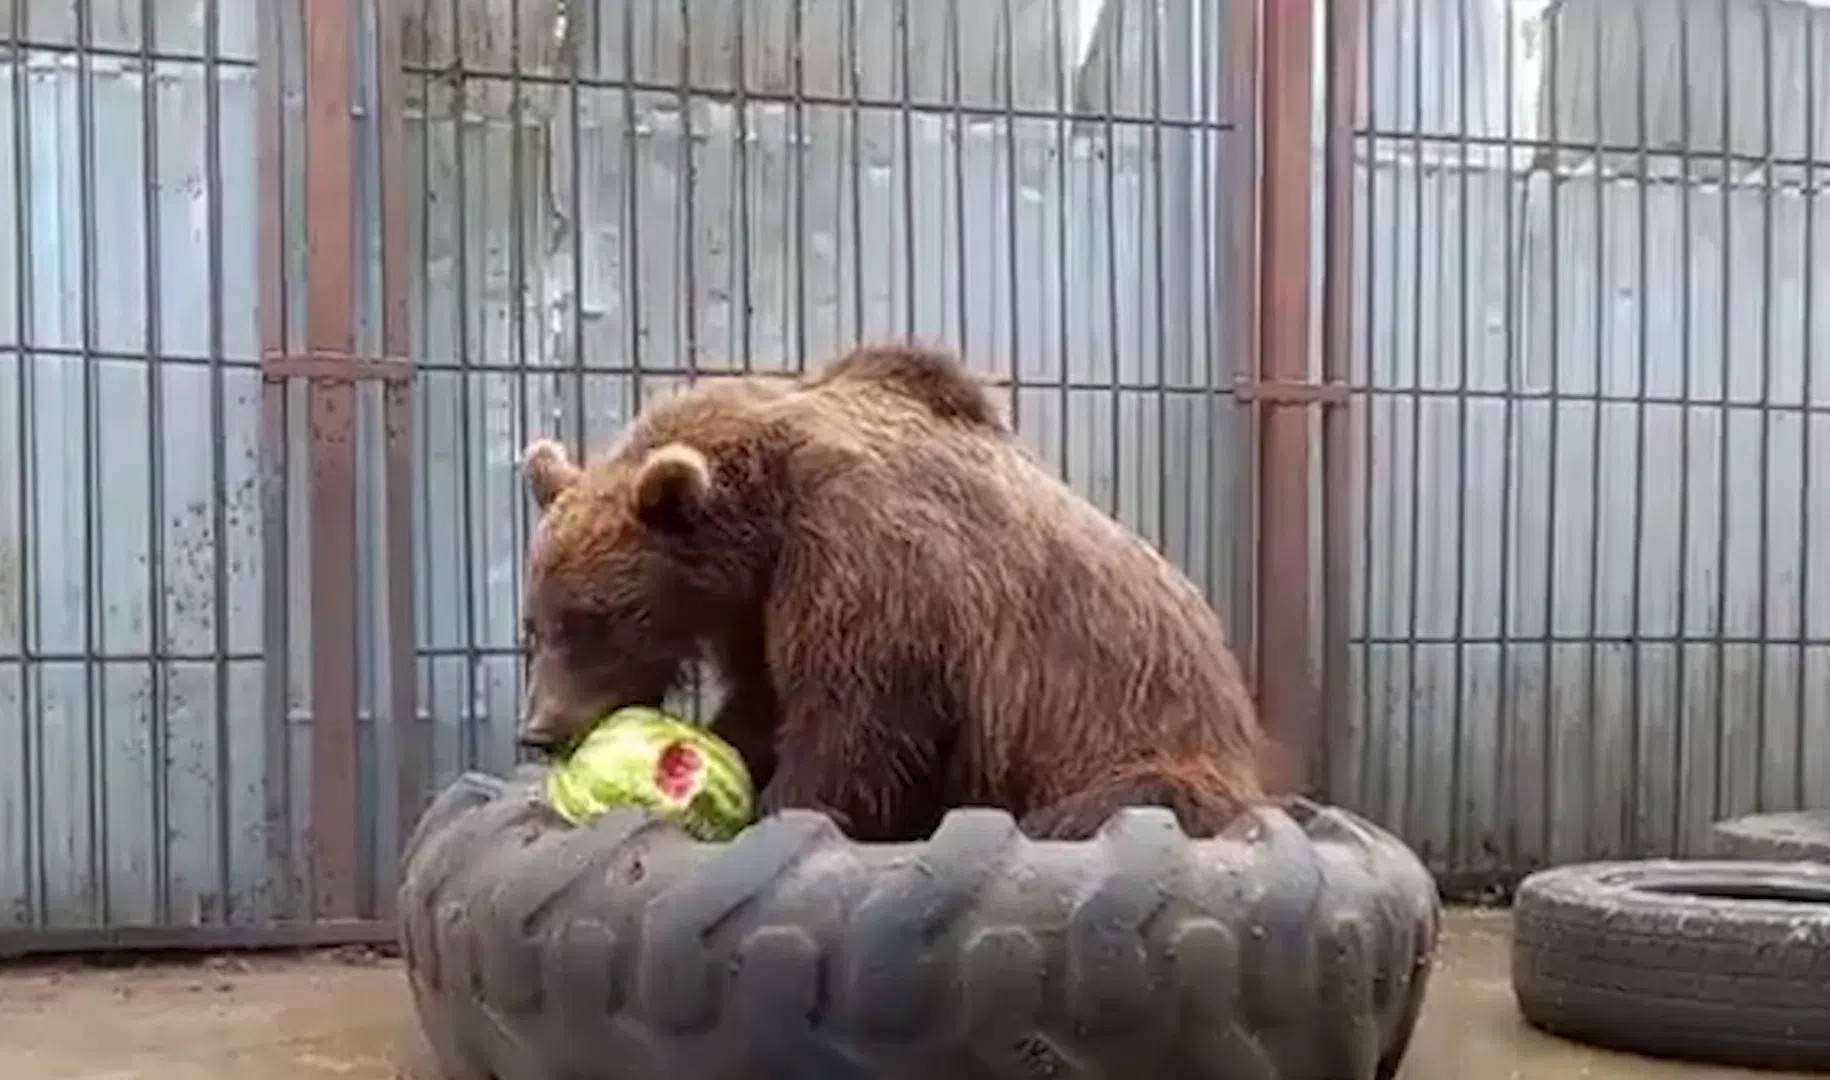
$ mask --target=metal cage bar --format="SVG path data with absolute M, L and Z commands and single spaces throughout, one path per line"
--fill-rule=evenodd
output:
M 1295 5 L 1264 0 L 1002 0 L 992 5 L 732 0 L 310 0 L 261 6 L 136 0 L 83 0 L 63 8 L 18 4 L 0 35 L 0 264 L 14 272 L 0 304 L 0 470 L 0 557 L 15 535 L 19 587 L 0 623 L 0 796 L 19 804 L 0 843 L 0 953 L 387 941 L 393 863 L 429 790 L 463 768 L 507 768 L 520 695 L 519 566 L 531 518 L 514 461 L 534 433 L 599 446 L 646 401 L 697 378 L 791 373 L 858 340 L 908 333 L 953 345 L 1006 396 L 1017 431 L 1066 480 L 1164 550 L 1222 610 L 1301 773 L 1316 760 L 1314 663 L 1289 651 L 1315 634 L 1287 597 L 1308 593 L 1306 500 L 1289 463 L 1308 454 L 1307 418 L 1339 401 L 1301 366 L 1307 335 L 1287 320 L 1306 301 L 1306 203 L 1264 191 L 1259 170 L 1305 185 L 1292 127 L 1307 89 L 1257 61 L 1262 50 L 1309 69 Z M 103 166 L 96 155 L 133 142 L 136 168 Z M 77 120 L 72 138 L 50 137 L 59 108 Z

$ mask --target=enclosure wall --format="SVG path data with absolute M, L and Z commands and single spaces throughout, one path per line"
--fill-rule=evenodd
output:
M 580 452 L 601 446 L 645 403 L 699 376 L 795 372 L 860 340 L 912 334 L 959 350 L 996 385 L 1022 436 L 1051 468 L 1167 551 L 1250 640 L 1250 415 L 1233 397 L 1242 321 L 1237 223 L 1252 188 L 1227 49 L 1240 6 L 1213 0 L 894 0 L 347 0 L 0 0 L 0 689 L 0 950 L 384 936 L 402 827 L 427 790 L 466 768 L 510 766 L 521 694 L 518 588 L 530 510 L 516 462 L 527 439 L 554 434 Z
M 1753 810 L 1824 804 L 1830 797 L 1830 730 L 1826 730 L 1826 572 L 1825 406 L 1830 403 L 1830 231 L 1820 183 L 1830 127 L 1830 9 L 1792 0 L 1381 0 L 1363 5 L 1360 105 L 1354 124 L 1352 351 L 1357 443 L 1347 497 L 1354 512 L 1349 630 L 1352 684 L 1335 772 L 1337 794 L 1400 830 L 1435 867 L 1464 883 L 1501 882 L 1537 865 L 1592 857 L 1701 851 L 1713 820 Z

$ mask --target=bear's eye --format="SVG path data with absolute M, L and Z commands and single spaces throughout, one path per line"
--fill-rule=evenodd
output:
M 599 634 L 604 624 L 604 616 L 593 610 L 581 607 L 569 607 L 558 612 L 551 631 L 557 639 L 570 643 L 590 642 Z

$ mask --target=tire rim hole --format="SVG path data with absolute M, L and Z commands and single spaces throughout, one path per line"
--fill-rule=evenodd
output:
M 1638 887 L 1643 891 L 1664 895 L 1684 896 L 1714 900 L 1764 901 L 1820 906 L 1830 905 L 1830 888 L 1816 887 L 1801 883 L 1765 882 L 1671 883 L 1647 884 Z

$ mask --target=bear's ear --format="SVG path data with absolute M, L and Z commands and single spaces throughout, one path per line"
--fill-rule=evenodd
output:
M 669 532 L 682 532 L 690 526 L 710 490 L 712 478 L 710 464 L 700 451 L 684 443 L 674 442 L 662 446 L 651 452 L 640 468 L 635 485 L 635 504 L 638 518 L 651 528 Z
M 573 485 L 582 472 L 570 462 L 562 445 L 555 440 L 542 438 L 529 443 L 523 453 L 522 460 L 530 491 L 538 508 L 544 511 L 559 494 Z

